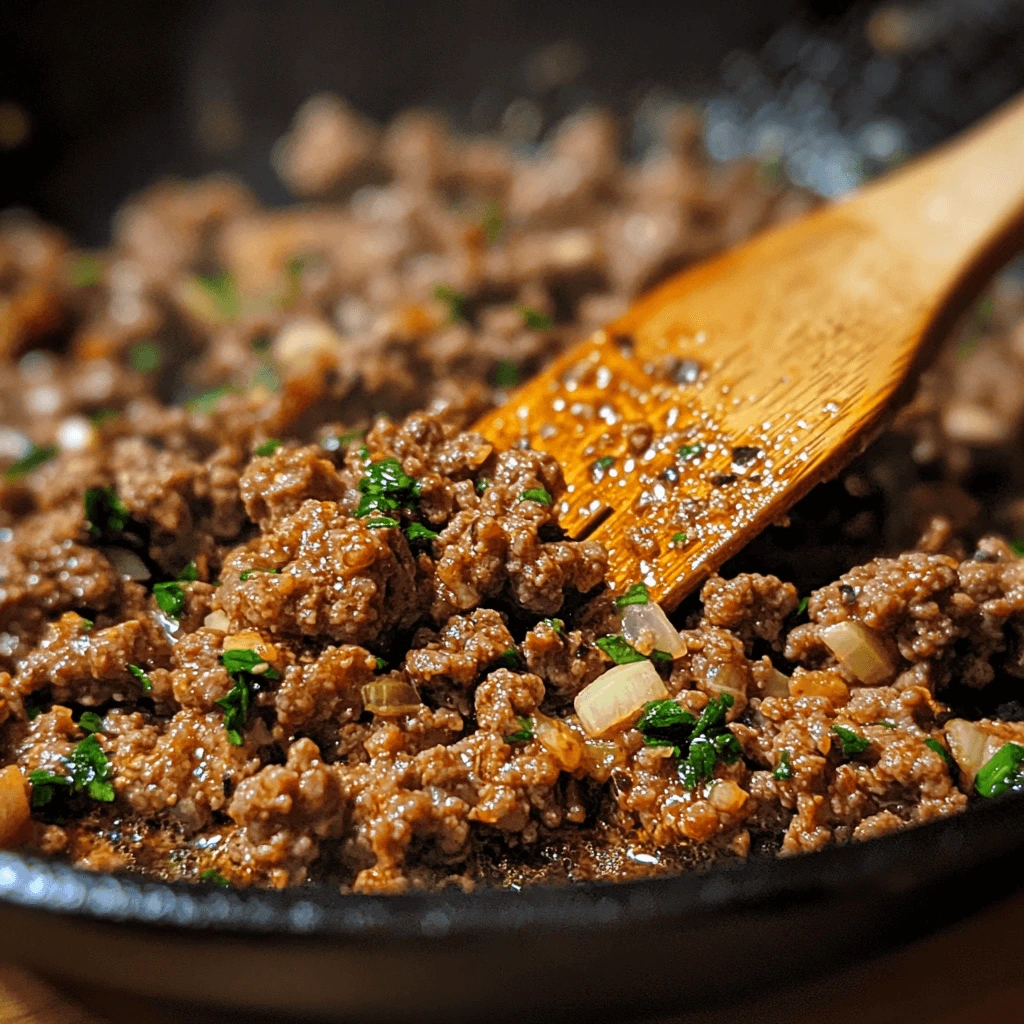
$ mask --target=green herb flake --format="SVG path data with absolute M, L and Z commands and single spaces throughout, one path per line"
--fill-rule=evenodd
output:
M 212 868 L 203 870 L 199 876 L 200 882 L 214 884 L 221 887 L 229 888 L 231 884 L 229 880 L 217 870 Z
M 282 570 L 279 568 L 257 568 L 244 569 L 240 574 L 239 579 L 244 582 L 250 578 L 253 574 L 258 573 L 274 575 L 280 575 Z
M 1010 548 L 1014 555 L 1019 558 L 1024 558 L 1024 539 L 1016 540 L 1010 543 Z
M 633 647 L 620 635 L 609 635 L 595 639 L 595 645 L 601 650 L 617 665 L 633 663 L 643 661 L 648 659 Z
M 124 531 L 130 520 L 129 510 L 119 498 L 113 485 L 103 488 L 90 488 L 85 491 L 83 499 L 86 518 L 90 525 L 91 533 L 95 536 L 120 533 Z
M 523 320 L 524 325 L 528 330 L 543 331 L 550 330 L 554 324 L 553 317 L 527 306 L 519 306 L 518 310 Z
M 778 763 L 772 773 L 773 778 L 780 781 L 787 781 L 791 779 L 793 774 L 789 751 L 784 749 L 781 753 Z
M 518 386 L 520 374 L 518 366 L 513 362 L 509 360 L 502 360 L 497 365 L 495 371 L 495 386 L 500 389 L 506 390 Z
M 546 618 L 541 621 L 548 626 L 559 636 L 564 636 L 565 630 L 565 622 L 560 618 Z
M 74 793 L 84 791 L 94 800 L 107 803 L 112 802 L 116 796 L 110 780 L 113 774 L 113 769 L 95 734 L 89 734 L 76 745 L 66 763 L 72 776 Z
M 246 673 L 254 674 L 254 669 L 261 665 L 268 664 L 267 669 L 257 674 L 263 675 L 266 679 L 274 679 L 279 678 L 279 674 L 253 650 L 245 648 L 240 648 L 223 652 L 220 660 L 230 675 L 236 675 Z
M 449 323 L 468 322 L 468 297 L 456 291 L 448 285 L 438 284 L 433 288 L 433 296 L 447 307 L 447 319 Z
M 807 613 L 809 602 L 809 597 L 807 596 L 801 598 L 797 606 L 796 611 L 796 615 L 803 615 Z
M 685 544 L 688 538 L 686 532 L 681 531 L 672 535 L 671 540 L 671 544 Z
M 82 713 L 78 725 L 81 730 L 87 733 L 103 732 L 102 718 L 95 712 L 87 711 Z
M 616 460 L 614 456 L 606 456 L 598 459 L 592 464 L 592 473 L 600 478 L 613 466 Z
M 414 522 L 409 525 L 405 531 L 407 537 L 410 542 L 423 541 L 429 541 L 439 536 L 438 532 L 430 529 L 422 524 Z
M 941 742 L 934 738 L 930 737 L 924 740 L 925 746 L 941 756 L 951 771 L 952 772 L 958 772 L 958 767 L 950 752 Z
M 632 605 L 644 605 L 650 602 L 648 587 L 641 582 L 631 585 L 624 595 L 616 598 L 614 602 L 616 608 L 621 608 Z
M 375 672 L 384 672 L 387 668 L 387 662 L 382 658 L 376 655 L 375 660 Z
M 185 408 L 190 412 L 207 415 L 212 415 L 215 411 L 220 400 L 228 395 L 233 394 L 235 390 L 231 384 L 225 384 L 206 391 L 186 401 Z
M 405 473 L 399 460 L 393 456 L 368 465 L 366 475 L 360 480 L 358 485 L 362 495 L 355 511 L 355 517 L 361 518 L 373 512 L 392 512 L 404 507 L 410 508 L 420 496 L 420 486 L 417 480 Z M 393 525 L 398 525 L 397 519 Z
M 391 517 L 374 517 L 366 520 L 364 525 L 369 529 L 374 529 L 395 528 L 400 526 L 400 521 Z
M 121 414 L 119 410 L 110 408 L 103 408 L 95 411 L 89 414 L 89 421 L 95 426 L 101 426 L 106 423 L 120 419 Z
M 133 677 L 139 682 L 143 691 L 148 693 L 152 691 L 153 687 L 152 681 L 148 674 L 138 665 L 132 664 L 128 666 L 128 670 Z
M 519 497 L 519 502 L 530 501 L 543 505 L 548 506 L 552 505 L 553 501 L 552 495 L 546 490 L 542 488 L 530 488 L 522 492 Z
M 847 757 L 856 756 L 863 752 L 871 745 L 871 741 L 846 727 L 837 725 L 832 727 L 831 732 L 839 738 L 843 755 Z
M 237 649 L 223 652 L 220 659 L 233 681 L 232 687 L 225 696 L 214 702 L 223 710 L 225 728 L 229 743 L 236 746 L 243 746 L 243 733 L 249 717 L 253 693 L 253 678 L 258 677 L 272 680 L 279 678 L 279 673 L 250 649 Z
M 476 482 L 475 487 L 476 493 L 479 495 L 483 495 L 489 487 L 489 480 L 482 478 Z
M 129 353 L 129 360 L 131 365 L 137 372 L 145 374 L 157 372 L 161 367 L 163 359 L 163 354 L 159 345 L 153 341 L 149 340 L 138 343 L 132 347 Z
M 83 631 L 87 632 L 91 630 L 95 624 L 94 620 L 92 620 L 80 615 L 80 627 Z
M 58 453 L 58 446 L 51 445 L 45 446 L 33 445 L 27 453 L 4 470 L 3 476 L 6 481 L 15 481 L 25 476 L 33 470 L 56 457 Z
M 683 445 L 678 448 L 677 453 L 678 457 L 684 460 L 688 460 L 694 458 L 700 454 L 704 448 L 703 444 L 697 443 L 695 444 Z
M 493 245 L 504 231 L 504 219 L 500 204 L 495 200 L 489 200 L 485 206 L 481 223 L 487 245 Z
M 1021 771 L 1021 767 L 1024 762 L 1024 746 L 1008 741 L 978 771 L 975 781 L 975 790 L 984 798 L 994 798 L 1012 790 L 1017 791 L 1024 783 L 1024 775 Z
M 265 440 L 255 447 L 254 451 L 255 455 L 263 457 L 271 455 L 279 449 L 283 442 L 275 437 Z
M 503 667 L 514 670 L 520 667 L 520 660 L 518 652 L 514 645 L 508 648 L 499 655 L 495 662 L 497 666 Z
M 871 725 L 881 727 L 891 731 L 897 728 L 896 724 L 887 720 L 881 720 L 870 723 Z
M 197 276 L 194 280 L 212 300 L 215 307 L 220 316 L 227 320 L 234 320 L 240 313 L 240 301 L 233 276 L 228 271 L 213 275 Z
M 175 620 L 179 620 L 183 617 L 186 600 L 186 595 L 178 581 L 167 581 L 155 584 L 153 588 L 153 595 L 157 605 L 164 613 Z
M 506 743 L 513 743 L 528 742 L 534 738 L 533 724 L 530 718 L 523 716 L 516 716 L 516 721 L 519 726 L 518 730 L 504 737 Z
M 104 263 L 95 256 L 83 253 L 75 257 L 68 267 L 68 281 L 73 288 L 83 288 L 96 286 L 102 283 L 104 270 Z
M 45 808 L 50 805 L 62 790 L 69 789 L 73 786 L 73 781 L 69 776 L 44 770 L 38 769 L 31 772 L 28 779 L 31 786 L 30 806 L 34 810 Z

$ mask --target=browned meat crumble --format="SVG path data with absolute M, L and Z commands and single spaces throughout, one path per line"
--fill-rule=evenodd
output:
M 754 166 L 709 164 L 692 111 L 667 113 L 658 145 L 639 162 L 623 162 L 612 117 L 591 112 L 566 121 L 538 156 L 453 134 L 440 118 L 416 112 L 378 130 L 333 96 L 307 103 L 274 157 L 285 182 L 309 204 L 268 211 L 237 181 L 161 183 L 124 206 L 106 251 L 84 254 L 58 232 L 19 214 L 0 225 L 0 707 L 0 842 L 94 869 L 242 885 L 286 886 L 325 879 L 354 892 L 646 875 L 759 853 L 796 853 L 876 836 L 963 810 L 983 794 L 992 761 L 1024 739 L 1015 681 L 1024 675 L 1024 563 L 1010 541 L 1024 532 L 1024 474 L 1011 454 L 1024 422 L 1024 299 L 1004 280 L 952 343 L 890 436 L 794 512 L 795 528 L 773 530 L 678 612 L 679 652 L 652 661 L 683 732 L 657 732 L 639 708 L 601 736 L 584 726 L 574 700 L 613 666 L 602 639 L 622 632 L 600 543 L 564 539 L 553 508 L 564 487 L 560 466 L 537 450 L 498 451 L 469 428 L 477 415 L 574 339 L 616 315 L 659 277 L 808 207 L 808 198 L 762 178 Z M 718 714 L 710 765 L 699 769 L 690 728 Z M 1015 787 L 1024 750 L 1001 781 Z M 656 658 L 657 636 L 635 648 Z

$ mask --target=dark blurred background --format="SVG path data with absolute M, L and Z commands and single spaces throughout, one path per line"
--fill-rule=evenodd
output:
M 332 3 L 327 0 L 142 4 L 113 0 L 70 3 L 59 0 L 5 0 L 0 13 L 0 206 L 29 206 L 92 245 L 106 239 L 111 214 L 124 197 L 162 175 L 192 175 L 219 168 L 237 172 L 270 203 L 286 199 L 269 163 L 271 150 L 300 103 L 314 92 L 333 90 L 379 121 L 412 104 L 442 107 L 466 131 L 499 131 L 523 147 L 534 145 L 561 114 L 591 103 L 607 104 L 631 119 L 631 144 L 644 147 L 644 111 L 679 96 L 701 102 L 707 114 L 707 147 L 717 158 L 752 153 L 770 169 L 826 195 L 836 195 L 970 122 L 1024 86 L 1024 0 L 921 0 L 905 3 L 774 0 L 633 1 L 551 0 Z

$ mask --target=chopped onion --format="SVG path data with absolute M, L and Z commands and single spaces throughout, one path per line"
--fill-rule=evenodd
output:
M 574 705 L 584 730 L 591 736 L 600 736 L 634 717 L 647 702 L 668 697 L 668 691 L 650 660 L 644 660 L 613 667 L 584 688 L 575 698 Z
M 706 674 L 703 686 L 714 694 L 728 692 L 734 696 L 734 708 L 737 712 L 745 706 L 748 678 L 746 672 L 736 664 L 731 662 L 712 666 Z
M 643 604 L 628 604 L 620 610 L 622 632 L 627 641 L 643 653 L 648 654 L 655 649 L 663 651 L 674 659 L 686 654 L 686 648 L 678 631 L 673 627 L 665 613 L 659 605 L 650 601 Z
M 766 697 L 790 697 L 790 678 L 783 673 L 772 667 L 762 680 L 761 694 Z
M 533 715 L 534 735 L 563 770 L 569 772 L 575 771 L 579 766 L 584 754 L 583 743 L 573 730 L 563 722 L 548 717 L 538 712 Z
M 611 740 L 603 740 L 589 739 L 583 743 L 584 752 L 581 766 L 588 776 L 600 783 L 607 782 L 613 770 L 625 763 L 625 752 L 619 744 Z
M 0 848 L 6 848 L 16 845 L 26 838 L 24 833 L 30 819 L 30 807 L 25 779 L 18 767 L 13 765 L 0 769 Z
M 795 674 L 789 684 L 789 693 L 793 698 L 808 697 L 826 697 L 836 705 L 848 703 L 849 699 L 849 689 L 846 683 L 829 672 L 821 671 L 806 671 Z
M 152 574 L 138 554 L 128 549 L 119 547 L 110 547 L 102 549 L 104 554 L 122 578 L 137 581 L 145 581 L 150 579 Z
M 230 627 L 230 621 L 226 613 L 222 610 L 217 610 L 210 613 L 204 618 L 204 627 L 227 633 Z
M 734 814 L 739 812 L 745 804 L 749 794 L 732 780 L 716 780 L 712 785 L 708 797 L 709 801 L 716 809 L 725 813 Z
M 893 675 L 895 668 L 889 652 L 880 636 L 862 623 L 854 620 L 848 620 L 823 628 L 820 632 L 823 641 L 839 662 L 856 680 L 866 685 L 878 685 L 889 680 Z
M 422 705 L 418 692 L 412 684 L 400 679 L 384 678 L 362 685 L 361 692 L 364 709 L 380 716 L 398 716 L 417 712 Z
M 336 362 L 342 345 L 342 338 L 326 323 L 318 319 L 305 318 L 291 321 L 283 327 L 273 342 L 273 354 L 284 374 L 291 376 L 326 367 Z
M 955 718 L 945 725 L 945 735 L 951 753 L 962 773 L 964 783 L 969 787 L 973 786 L 975 776 L 980 769 L 998 750 L 1006 741 L 987 733 L 974 722 Z
M 222 647 L 223 651 L 238 650 L 250 650 L 266 663 L 273 665 L 280 661 L 280 653 L 275 645 L 264 640 L 256 630 L 248 629 L 225 637 Z

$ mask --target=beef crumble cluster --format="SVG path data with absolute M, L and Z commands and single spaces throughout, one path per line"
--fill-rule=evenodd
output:
M 312 204 L 267 211 L 236 181 L 158 184 L 122 209 L 107 251 L 82 253 L 55 230 L 18 215 L 0 225 L 0 745 L 0 842 L 95 869 L 220 884 L 286 886 L 322 879 L 356 892 L 568 878 L 629 878 L 757 852 L 795 853 L 882 834 L 951 813 L 1020 784 L 1024 727 L 983 703 L 1024 673 L 1024 563 L 1010 544 L 1024 517 L 1024 486 L 1004 471 L 998 502 L 985 490 L 1020 431 L 1024 336 L 1021 295 L 1005 282 L 943 358 L 964 368 L 931 376 L 897 428 L 848 473 L 829 541 L 809 535 L 789 555 L 813 565 L 816 542 L 852 552 L 840 579 L 804 593 L 766 571 L 711 578 L 669 631 L 642 586 L 610 588 L 601 544 L 566 540 L 556 522 L 562 470 L 538 450 L 499 451 L 470 428 L 474 418 L 573 339 L 614 316 L 658 277 L 807 207 L 809 200 L 743 164 L 714 166 L 701 154 L 699 121 L 684 108 L 665 111 L 659 143 L 638 162 L 623 162 L 611 116 L 585 113 L 562 125 L 540 154 L 521 155 L 490 139 L 461 139 L 433 115 L 407 114 L 382 131 L 330 96 L 306 105 L 275 156 L 284 179 Z

